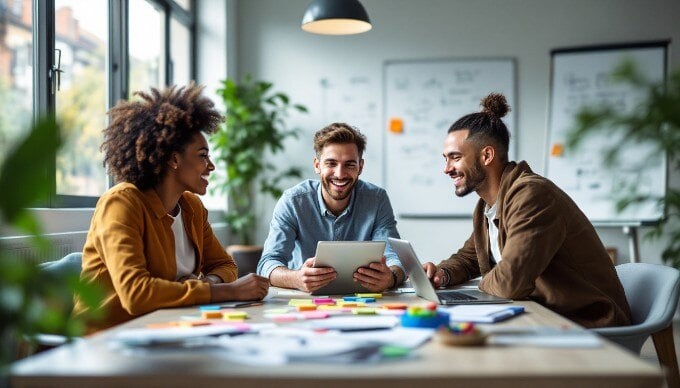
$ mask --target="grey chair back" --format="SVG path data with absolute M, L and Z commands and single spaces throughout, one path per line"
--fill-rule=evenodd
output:
M 677 307 L 680 288 L 680 271 L 674 268 L 662 265 L 643 263 L 627 263 L 616 266 L 616 270 L 625 291 L 626 297 L 632 311 L 632 325 L 628 326 L 601 328 L 593 329 L 593 331 L 639 354 L 642 346 L 650 335 L 668 327 L 671 323 Z
M 41 263 L 39 266 L 42 270 L 49 273 L 58 274 L 80 274 L 82 267 L 82 252 L 74 252 L 69 254 L 58 260 Z

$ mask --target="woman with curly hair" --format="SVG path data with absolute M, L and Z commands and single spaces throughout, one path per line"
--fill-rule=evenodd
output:
M 121 101 L 109 111 L 110 123 L 104 131 L 104 141 L 100 149 L 105 153 L 104 162 L 117 184 L 102 195 L 97 204 L 83 251 L 82 278 L 99 286 L 105 293 L 101 306 L 104 316 L 101 320 L 88 322 L 87 332 L 92 332 L 113 326 L 157 309 L 233 300 L 260 300 L 268 293 L 268 279 L 252 274 L 237 279 L 237 266 L 218 241 L 209 225 L 207 211 L 196 194 L 206 194 L 209 174 L 216 168 L 209 158 L 208 144 L 203 134 L 214 133 L 222 118 L 211 100 L 201 95 L 203 87 L 192 84 L 186 87 L 172 87 L 162 91 L 152 88 L 150 93 L 137 92 L 140 101 Z M 74 314 L 84 314 L 87 308 L 77 300 Z

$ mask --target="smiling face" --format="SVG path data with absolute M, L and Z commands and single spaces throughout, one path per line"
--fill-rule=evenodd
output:
M 364 162 L 360 157 L 357 146 L 353 143 L 338 144 L 334 143 L 330 143 L 322 148 L 320 153 L 314 160 L 314 164 L 315 172 L 319 175 L 322 185 L 322 196 L 327 207 L 334 213 L 338 214 L 347 207 L 352 190 L 357 183 L 358 178 L 362 171 Z
M 487 174 L 482 165 L 480 158 L 480 154 L 472 142 L 466 140 L 468 135 L 468 130 L 457 130 L 448 134 L 444 142 L 444 148 L 443 155 L 446 163 L 444 173 L 450 176 L 453 180 L 455 187 L 455 192 L 457 196 L 462 197 L 474 191 L 478 192 L 483 189 L 487 180 Z
M 216 168 L 209 157 L 209 151 L 208 144 L 204 136 L 200 133 L 196 133 L 191 142 L 187 144 L 183 152 L 176 155 L 174 159 L 176 168 L 176 180 L 185 191 L 189 191 L 196 194 L 203 195 L 206 193 L 208 184 L 208 175 Z

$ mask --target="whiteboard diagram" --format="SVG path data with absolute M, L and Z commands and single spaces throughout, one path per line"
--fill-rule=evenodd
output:
M 515 67 L 513 59 L 456 59 L 397 61 L 386 62 L 384 66 L 384 91 L 385 175 L 385 186 L 389 194 L 396 214 L 402 217 L 470 217 L 479 198 L 474 192 L 463 198 L 456 197 L 451 179 L 443 173 L 444 161 L 442 155 L 443 143 L 450 125 L 464 115 L 481 111 L 481 99 L 492 92 L 503 93 L 512 109 L 503 119 L 511 133 L 510 158 L 514 157 L 515 141 L 513 134 L 515 119 Z M 399 120 L 403 125 L 401 132 L 389 131 L 389 123 L 394 120 Z

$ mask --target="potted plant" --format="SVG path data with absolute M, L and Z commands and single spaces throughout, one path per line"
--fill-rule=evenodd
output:
M 255 80 L 248 74 L 241 83 L 229 78 L 222 81 L 222 87 L 217 90 L 225 105 L 225 120 L 216 133 L 211 136 L 214 160 L 220 169 L 224 168 L 224 174 L 215 174 L 218 190 L 227 195 L 229 203 L 226 219 L 233 243 L 227 249 L 239 265 L 239 275 L 254 271 L 262 251 L 262 247 L 254 244 L 254 235 L 257 222 L 254 211 L 254 195 L 258 192 L 270 195 L 275 199 L 281 196 L 283 190 L 279 187 L 282 180 L 293 177 L 301 178 L 301 170 L 296 167 L 290 167 L 282 171 L 277 171 L 276 166 L 265 159 L 265 152 L 275 154 L 283 151 L 285 138 L 297 137 L 298 129 L 288 127 L 285 122 L 292 110 L 306 114 L 307 110 L 303 105 L 293 104 L 285 93 L 272 91 L 272 83 Z
M 610 138 L 621 138 L 605 150 L 605 162 L 614 167 L 617 160 L 617 149 L 621 148 L 622 143 L 646 142 L 652 145 L 655 153 L 662 152 L 666 154 L 670 163 L 676 171 L 680 170 L 680 68 L 673 72 L 666 83 L 658 83 L 650 82 L 640 75 L 632 61 L 626 61 L 619 65 L 612 75 L 614 81 L 628 83 L 645 91 L 645 97 L 633 112 L 623 113 L 610 106 L 587 107 L 578 112 L 575 126 L 567 137 L 567 146 L 574 149 L 589 135 L 593 133 L 621 134 Z M 659 238 L 663 236 L 664 230 L 668 231 L 668 243 L 662 253 L 662 260 L 680 270 L 680 204 L 680 189 L 669 186 L 665 195 L 660 198 L 649 198 L 633 190 L 624 194 L 617 202 L 617 209 L 622 210 L 632 204 L 653 199 L 660 201 L 666 210 L 667 217 L 647 233 L 647 238 Z
M 39 258 L 31 260 L 18 256 L 0 242 L 0 386 L 2 386 L 7 364 L 27 350 L 19 348 L 27 339 L 31 340 L 39 333 L 54 333 L 70 337 L 82 334 L 84 325 L 80 321 L 69 318 L 74 294 L 78 294 L 91 307 L 99 306 L 101 295 L 94 286 L 81 282 L 78 273 L 63 273 L 43 271 L 38 265 Z M 41 120 L 35 124 L 26 138 L 17 144 L 7 156 L 0 167 L 0 187 L 13 188 L 4 191 L 0 198 L 0 226 L 10 227 L 21 233 L 32 236 L 32 242 L 40 252 L 49 252 L 50 242 L 42 236 L 39 221 L 26 209 L 37 201 L 46 199 L 50 191 L 50 182 L 44 179 L 43 172 L 52 166 L 61 142 L 58 125 L 53 120 Z

